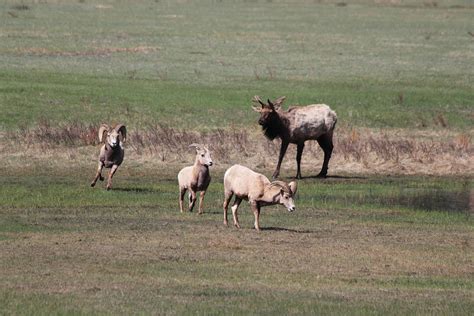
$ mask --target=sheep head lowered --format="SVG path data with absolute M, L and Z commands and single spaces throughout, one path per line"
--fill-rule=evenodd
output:
M 275 181 L 271 182 L 267 177 L 244 166 L 240 165 L 234 165 L 227 170 L 224 175 L 224 201 L 223 205 L 224 215 L 224 224 L 228 225 L 227 217 L 228 207 L 233 195 L 235 199 L 231 208 L 233 217 L 234 226 L 240 228 L 238 217 L 238 209 L 242 200 L 248 200 L 255 217 L 254 228 L 260 231 L 259 220 L 261 207 L 278 204 L 283 205 L 292 213 L 295 209 L 294 199 L 298 184 L 294 181 L 288 183 L 281 181 Z
M 278 193 L 275 197 L 275 201 L 280 204 L 285 206 L 289 212 L 293 212 L 295 209 L 295 204 L 293 199 L 296 193 L 297 188 L 297 184 L 294 180 L 288 184 L 282 181 L 275 181 L 270 184 L 271 187 L 276 187 L 280 188 L 279 195 Z
M 112 178 L 117 169 L 123 161 L 124 157 L 124 151 L 122 144 L 126 139 L 126 126 L 122 124 L 117 125 L 112 129 L 106 124 L 101 124 L 98 134 L 100 143 L 104 143 L 101 147 L 99 157 L 97 172 L 91 184 L 93 188 L 99 178 L 102 182 L 104 179 L 101 174 L 103 168 L 111 168 L 108 178 L 107 185 L 107 190 L 111 188 L 112 182 Z

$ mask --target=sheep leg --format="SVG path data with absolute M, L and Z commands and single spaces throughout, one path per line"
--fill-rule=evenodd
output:
M 226 191 L 225 193 L 223 206 L 224 214 L 224 225 L 226 225 L 227 227 L 228 223 L 227 217 L 228 207 L 229 203 L 233 195 L 233 193 L 232 192 L 228 192 Z
M 106 188 L 108 190 L 110 190 L 112 186 L 112 179 L 116 171 L 117 171 L 118 165 L 113 165 L 109 173 L 108 180 Z
M 104 164 L 100 161 L 99 160 L 98 167 L 98 168 L 95 176 L 93 180 L 90 185 L 92 186 L 90 187 L 94 187 L 98 179 L 101 179 L 99 180 L 103 181 L 103 178 L 101 174 L 102 170 L 104 166 Z
M 206 193 L 206 191 L 202 191 L 200 192 L 199 209 L 198 214 L 203 214 L 203 200 Z
M 260 231 L 259 221 L 260 207 L 258 204 L 258 202 L 252 202 L 251 204 L 251 208 L 254 213 L 255 219 L 255 221 L 254 226 L 257 231 Z
M 179 190 L 179 204 L 180 212 L 183 213 L 184 211 L 183 204 L 184 196 L 186 192 L 186 188 L 182 187 L 180 187 Z
M 191 189 L 189 191 L 189 204 L 188 211 L 191 212 L 192 212 L 193 209 L 196 201 L 196 192 Z
M 297 165 L 297 172 L 296 177 L 297 179 L 301 179 L 302 178 L 301 173 L 301 169 L 300 167 L 303 150 L 305 145 L 304 142 L 297 144 L 297 153 L 296 157 Z
M 278 178 L 280 171 L 281 164 L 288 147 L 289 143 L 290 142 L 282 140 L 279 157 L 276 169 L 272 177 L 274 179 Z
M 328 168 L 328 164 L 332 154 L 333 149 L 332 132 L 330 135 L 328 134 L 323 135 L 317 139 L 318 142 L 321 148 L 323 149 L 324 153 L 324 159 L 322 168 L 320 172 L 317 177 L 326 177 L 327 175 Z
M 240 204 L 242 200 L 242 199 L 236 196 L 234 203 L 231 209 L 232 209 L 233 218 L 234 226 L 238 228 L 240 228 L 240 226 L 238 220 L 238 216 L 237 211 Z

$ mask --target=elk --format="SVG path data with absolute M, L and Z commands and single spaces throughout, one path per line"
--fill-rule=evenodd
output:
M 94 187 L 98 179 L 103 182 L 104 178 L 101 174 L 103 168 L 110 168 L 106 189 L 111 189 L 112 183 L 112 178 L 120 165 L 123 162 L 124 156 L 123 142 L 125 142 L 127 133 L 125 124 L 118 124 L 112 129 L 106 124 L 102 124 L 98 131 L 99 141 L 103 144 L 100 150 L 99 156 L 98 167 L 96 175 L 90 185 Z
M 262 206 L 278 204 L 284 205 L 290 213 L 295 210 L 294 198 L 297 188 L 297 184 L 294 180 L 288 184 L 282 181 L 278 181 L 270 182 L 267 177 L 244 166 L 238 165 L 234 165 L 225 172 L 224 179 L 224 201 L 223 205 L 224 215 L 224 225 L 228 226 L 227 215 L 228 205 L 234 194 L 235 198 L 232 208 L 233 221 L 235 227 L 240 228 L 237 211 L 240 204 L 243 199 L 248 200 L 255 217 L 254 227 L 258 231 L 260 230 L 259 221 L 260 211 Z
M 261 126 L 265 136 L 271 140 L 277 138 L 281 138 L 281 145 L 278 162 L 275 170 L 273 174 L 273 179 L 278 178 L 282 161 L 290 143 L 297 145 L 297 153 L 296 157 L 297 167 L 296 179 L 301 179 L 301 169 L 300 165 L 304 147 L 307 140 L 316 140 L 324 153 L 324 159 L 322 168 L 317 177 L 327 177 L 328 165 L 333 149 L 333 134 L 337 119 L 336 113 L 330 109 L 330 107 L 324 104 L 315 104 L 304 106 L 292 106 L 286 111 L 282 110 L 281 106 L 286 97 L 280 97 L 273 102 L 268 99 L 266 104 L 261 100 L 259 96 L 254 96 L 253 101 L 261 106 L 252 106 L 253 110 L 260 113 L 260 117 L 258 122 Z
M 192 212 L 196 199 L 197 192 L 200 191 L 199 214 L 203 214 L 203 202 L 204 196 L 211 180 L 211 177 L 209 171 L 209 167 L 213 165 L 213 163 L 210 152 L 206 146 L 193 143 L 188 147 L 195 148 L 196 152 L 195 162 L 193 166 L 182 168 L 178 174 L 179 194 L 179 203 L 180 211 L 184 213 L 183 204 L 184 196 L 187 190 L 189 190 L 189 200 L 188 211 Z

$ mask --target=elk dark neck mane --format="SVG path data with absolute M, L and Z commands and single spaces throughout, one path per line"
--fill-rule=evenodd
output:
M 288 123 L 286 118 L 282 117 L 282 115 L 278 114 L 274 119 L 268 122 L 264 125 L 262 127 L 264 134 L 269 140 L 273 140 L 277 137 L 280 137 L 287 132 L 287 124 L 284 123 Z

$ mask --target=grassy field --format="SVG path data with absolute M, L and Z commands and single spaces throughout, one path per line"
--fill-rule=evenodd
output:
M 148 171 L 125 168 L 118 173 L 113 191 L 87 187 L 90 169 L 81 167 L 73 171 L 45 166 L 39 170 L 2 170 L 1 194 L 3 198 L 0 216 L 1 278 L 0 304 L 6 314 L 97 313 L 246 314 L 250 313 L 269 314 L 277 313 L 374 314 L 426 313 L 469 314 L 473 310 L 472 251 L 473 224 L 469 211 L 469 194 L 473 184 L 468 180 L 425 177 L 340 177 L 317 182 L 311 179 L 300 181 L 296 213 L 289 213 L 281 207 L 266 208 L 261 219 L 262 233 L 252 230 L 253 218 L 248 205 L 241 205 L 241 231 L 222 224 L 222 184 L 217 180 L 210 186 L 204 215 L 178 213 L 174 168 Z M 215 179 L 222 178 L 223 170 L 213 171 Z
M 185 1 L 8 0 L 0 2 L 0 261 L 0 314 L 356 314 L 449 314 L 466 315 L 474 313 L 474 227 L 473 223 L 474 127 L 474 29 L 472 1 L 359 0 L 355 1 Z M 327 179 L 314 179 L 323 156 L 315 144 L 308 145 L 303 158 L 303 180 L 299 182 L 295 214 L 276 206 L 265 208 L 261 217 L 262 233 L 252 230 L 253 217 L 247 204 L 241 205 L 241 230 L 222 225 L 222 175 L 231 163 L 244 163 L 269 176 L 273 170 L 279 144 L 264 140 L 250 106 L 253 95 L 271 98 L 286 94 L 288 104 L 328 103 L 338 114 L 336 146 Z M 212 170 L 213 181 L 205 200 L 205 215 L 181 214 L 178 210 L 176 173 L 194 158 L 187 145 L 198 140 L 211 144 L 216 165 Z M 96 127 L 102 122 L 126 122 L 129 132 L 125 161 L 116 174 L 113 191 L 105 191 L 102 184 L 90 189 L 97 152 Z M 294 148 L 290 148 L 281 171 L 285 181 L 295 174 Z
M 328 103 L 337 111 L 341 124 L 361 126 L 418 128 L 424 126 L 437 127 L 436 117 L 442 113 L 450 127 L 463 129 L 472 127 L 473 40 L 469 32 L 473 29 L 471 1 L 442 1 L 447 5 L 431 7 L 415 1 L 397 6 L 359 2 L 342 7 L 331 2 L 319 4 L 311 1 L 259 1 L 248 3 L 241 1 L 135 1 L 131 4 L 125 2 L 61 1 L 20 2 L 28 9 L 18 10 L 19 1 L 2 1 L 0 7 L 2 15 L 0 53 L 3 65 L 0 71 L 2 117 L 0 123 L 4 127 L 17 127 L 19 123 L 33 124 L 44 116 L 56 122 L 82 121 L 125 120 L 132 126 L 140 126 L 147 120 L 157 120 L 180 126 L 193 122 L 197 128 L 228 126 L 230 112 L 237 112 L 231 121 L 238 126 L 248 126 L 254 122 L 254 115 L 249 109 L 251 97 L 256 94 L 272 98 L 285 94 L 290 104 Z

